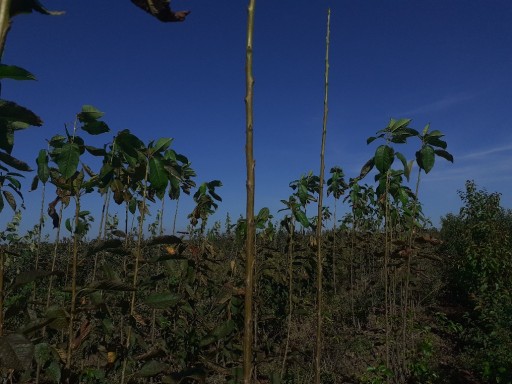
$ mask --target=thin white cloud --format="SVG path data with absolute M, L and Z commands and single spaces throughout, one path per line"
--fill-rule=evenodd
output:
M 421 113 L 433 112 L 443 110 L 464 102 L 473 98 L 477 95 L 474 94 L 466 93 L 457 94 L 445 97 L 441 99 L 425 105 L 403 112 L 399 115 L 405 116 L 406 115 L 411 115 Z
M 496 148 L 491 148 L 483 151 L 477 152 L 469 153 L 465 155 L 458 157 L 458 160 L 465 160 L 469 159 L 482 157 L 487 156 L 501 152 L 512 151 L 512 144 L 507 144 L 509 145 L 494 147 Z

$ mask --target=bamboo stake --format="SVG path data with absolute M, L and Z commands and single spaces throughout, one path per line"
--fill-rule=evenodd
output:
M 323 260 L 321 246 L 322 225 L 323 191 L 325 164 L 325 147 L 327 128 L 328 104 L 328 89 L 329 67 L 329 54 L 330 32 L 330 18 L 331 12 L 329 7 L 327 14 L 326 52 L 325 59 L 325 82 L 324 105 L 323 121 L 320 163 L 318 210 L 317 217 L 316 237 L 317 269 L 317 312 L 316 346 L 315 355 L 315 383 L 320 384 L 321 374 L 322 336 L 322 275 L 323 271 L 322 264 Z
M 252 57 L 253 51 L 253 40 L 254 20 L 255 0 L 249 0 L 248 10 L 247 33 L 246 58 L 245 70 L 246 72 L 246 94 L 245 98 L 246 112 L 246 148 L 245 146 L 247 175 L 246 188 L 247 192 L 246 215 L 247 234 L 246 241 L 245 303 L 244 314 L 243 362 L 243 378 L 244 384 L 250 384 L 253 367 L 253 352 L 252 348 L 253 338 L 253 301 L 254 279 L 255 249 L 254 195 L 255 179 L 255 164 L 253 150 L 253 94 L 254 80 L 252 71 L 253 65 Z

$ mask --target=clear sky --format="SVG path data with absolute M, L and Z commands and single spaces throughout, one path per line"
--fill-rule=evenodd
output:
M 323 110 L 326 9 L 331 6 L 331 32 L 329 104 L 326 156 L 326 173 L 334 164 L 342 167 L 349 178 L 357 175 L 362 165 L 372 156 L 377 144 L 366 145 L 366 138 L 387 125 L 390 118 L 412 118 L 412 126 L 420 130 L 427 123 L 446 134 L 448 149 L 456 159 L 453 165 L 439 158 L 432 172 L 423 178 L 420 194 L 425 213 L 436 225 L 447 212 L 458 212 L 460 204 L 457 192 L 469 178 L 488 190 L 501 192 L 503 205 L 511 208 L 512 164 L 512 6 L 511 0 L 433 0 L 429 1 L 383 0 L 256 0 L 254 51 L 255 105 L 256 211 L 267 205 L 274 214 L 282 207 L 280 201 L 292 194 L 288 184 L 311 170 L 318 175 Z M 28 107 L 41 116 L 45 126 L 18 133 L 13 154 L 35 166 L 35 157 L 51 136 L 63 132 L 64 124 L 71 124 L 83 104 L 92 104 L 107 114 L 103 117 L 113 131 L 89 142 L 98 145 L 108 142 L 118 130 L 129 129 L 146 142 L 163 137 L 174 137 L 173 149 L 188 156 L 198 174 L 197 182 L 219 179 L 225 184 L 218 192 L 224 198 L 214 219 L 224 221 L 227 211 L 235 219 L 245 212 L 245 54 L 247 1 L 221 0 L 173 0 L 173 8 L 193 11 L 184 23 L 163 24 L 124 0 L 43 0 L 46 8 L 67 11 L 64 16 L 52 17 L 34 14 L 15 17 L 2 62 L 23 67 L 36 75 L 37 82 L 3 81 L 2 97 Z M 37 223 L 41 196 L 39 191 L 26 193 L 24 221 L 27 228 Z M 184 230 L 193 205 L 189 197 L 180 204 L 179 227 Z M 99 194 L 92 195 L 85 208 L 98 213 Z M 413 142 L 402 150 L 410 159 L 419 143 Z M 1 227 L 11 216 L 7 206 L 0 216 Z M 172 205 L 167 203 L 167 229 L 170 222 Z M 27 191 L 33 175 L 27 175 Z

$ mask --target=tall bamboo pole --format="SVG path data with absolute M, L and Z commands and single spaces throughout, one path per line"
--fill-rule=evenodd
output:
M 247 33 L 246 58 L 245 70 L 246 72 L 246 94 L 245 98 L 246 112 L 246 163 L 247 173 L 246 188 L 247 192 L 246 215 L 247 234 L 246 241 L 246 266 L 244 322 L 243 355 L 243 376 L 244 384 L 250 384 L 253 367 L 252 363 L 253 355 L 252 345 L 253 341 L 253 300 L 254 278 L 255 248 L 255 229 L 254 212 L 255 164 L 253 150 L 253 92 L 254 80 L 252 70 L 253 64 L 252 59 L 255 0 L 249 0 L 248 10 Z
M 6 40 L 7 34 L 10 28 L 11 23 L 10 18 L 10 10 L 11 0 L 1 0 L 0 3 L 0 60 L 2 58 Z
M 322 278 L 323 270 L 322 265 L 323 261 L 321 249 L 322 220 L 323 198 L 323 190 L 325 166 L 325 147 L 327 128 L 328 104 L 328 88 L 329 66 L 329 53 L 330 31 L 330 16 L 331 12 L 329 7 L 327 14 L 326 52 L 325 59 L 325 82 L 324 105 L 323 122 L 321 148 L 320 161 L 319 192 L 316 234 L 317 272 L 317 306 L 316 310 L 317 320 L 316 338 L 315 361 L 315 384 L 321 384 L 321 366 L 322 344 Z

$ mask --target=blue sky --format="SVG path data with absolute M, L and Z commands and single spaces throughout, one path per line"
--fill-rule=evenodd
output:
M 412 126 L 420 130 L 426 123 L 445 133 L 449 151 L 455 156 L 454 165 L 439 158 L 432 172 L 423 178 L 420 194 L 425 213 L 436 225 L 447 212 L 457 212 L 461 204 L 456 191 L 464 188 L 465 179 L 473 179 L 488 190 L 502 193 L 503 206 L 512 207 L 512 65 L 512 3 L 507 0 L 434 0 L 426 2 L 403 0 L 332 1 L 322 0 L 257 0 L 254 45 L 255 106 L 256 209 L 268 206 L 274 214 L 292 191 L 288 184 L 311 170 L 318 175 L 323 107 L 326 10 L 332 8 L 326 171 L 338 164 L 350 178 L 357 175 L 362 165 L 372 156 L 377 144 L 366 146 L 366 138 L 387 125 L 390 118 L 412 118 Z M 174 137 L 173 149 L 188 156 L 198 174 L 197 182 L 219 179 L 225 184 L 218 192 L 224 198 L 214 219 L 224 221 L 227 211 L 234 219 L 245 212 L 245 79 L 244 75 L 247 1 L 220 0 L 216 1 L 173 0 L 173 8 L 193 10 L 185 23 L 164 24 L 146 14 L 126 0 L 111 2 L 100 0 L 74 1 L 44 0 L 46 8 L 67 11 L 63 16 L 22 15 L 15 17 L 2 62 L 26 68 L 37 76 L 37 82 L 3 81 L 2 97 L 30 108 L 44 119 L 44 126 L 17 134 L 14 155 L 34 165 L 38 150 L 46 147 L 46 139 L 63 131 L 64 124 L 71 125 L 82 105 L 90 103 L 106 113 L 104 118 L 113 132 L 89 141 L 97 145 L 109 142 L 117 131 L 127 128 L 146 142 L 163 137 Z M 41 192 L 25 192 L 24 226 L 37 224 Z M 190 198 L 180 202 L 179 227 L 184 230 L 193 205 Z M 88 197 L 86 208 L 97 213 L 101 200 L 97 194 Z M 402 150 L 410 159 L 419 144 L 413 142 Z M 166 228 L 170 228 L 173 206 L 167 203 Z M 12 215 L 7 209 L 0 216 L 1 227 Z M 33 175 L 27 174 L 27 191 Z

